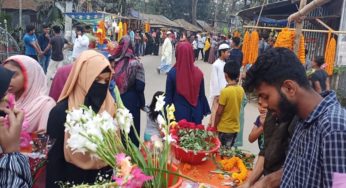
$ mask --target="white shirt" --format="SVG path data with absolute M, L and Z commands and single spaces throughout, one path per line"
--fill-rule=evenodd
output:
M 198 49 L 197 45 L 197 41 L 195 40 L 193 40 L 192 45 L 194 50 Z
M 173 47 L 172 46 L 171 40 L 167 37 L 164 41 L 164 42 L 162 46 L 162 55 L 161 59 L 165 59 L 166 60 L 166 64 L 171 64 L 172 62 Z
M 79 37 L 75 39 L 73 49 L 72 56 L 73 58 L 77 58 L 80 54 L 81 53 L 86 50 L 88 50 L 89 43 L 89 39 L 86 35 L 82 35 L 82 37 Z
M 207 40 L 203 37 L 204 38 L 198 37 L 198 48 L 202 48 L 203 49 L 205 44 L 205 40 Z
M 226 87 L 227 83 L 224 72 L 225 61 L 222 60 L 218 58 L 213 64 L 212 66 L 212 70 L 210 84 L 210 96 L 212 100 L 215 97 L 220 95 L 222 89 Z

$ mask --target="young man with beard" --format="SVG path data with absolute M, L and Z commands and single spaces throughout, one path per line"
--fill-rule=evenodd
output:
M 337 100 L 335 92 L 329 90 L 321 95 L 312 89 L 306 76 L 304 67 L 293 52 L 285 48 L 273 48 L 268 50 L 258 57 L 257 62 L 248 71 L 244 85 L 245 91 L 251 91 L 255 88 L 260 101 L 267 106 L 280 121 L 286 121 L 297 115 L 299 119 L 296 125 L 290 144 L 283 171 L 283 175 L 280 187 L 285 188 L 293 187 L 296 188 L 332 187 L 337 177 L 341 177 L 346 178 L 346 110 L 342 108 L 340 104 Z M 263 182 L 262 186 L 266 186 L 270 183 Z M 282 176 L 278 172 L 276 176 Z

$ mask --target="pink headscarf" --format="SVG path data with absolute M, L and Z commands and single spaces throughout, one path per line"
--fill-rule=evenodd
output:
M 36 60 L 27 56 L 21 55 L 15 55 L 8 58 L 4 63 L 5 64 L 10 61 L 14 61 L 18 63 L 24 76 L 24 91 L 20 98 L 16 102 L 15 107 L 18 109 L 23 109 L 25 113 L 25 119 L 30 123 L 26 131 L 31 132 L 39 132 L 46 131 L 49 113 L 56 103 L 52 98 L 47 96 L 48 89 L 47 87 L 46 78 L 42 68 Z

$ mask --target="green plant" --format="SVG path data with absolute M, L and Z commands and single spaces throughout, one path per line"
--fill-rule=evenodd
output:
M 345 72 L 346 72 L 346 66 L 336 66 L 338 67 L 334 67 L 333 73 L 337 75 L 339 75 Z
M 184 128 L 186 129 L 179 129 L 178 133 L 179 139 L 179 146 L 185 149 L 194 151 L 195 153 L 201 151 L 207 151 L 214 147 L 214 143 L 207 141 L 209 140 L 214 136 L 212 132 L 198 129 L 190 129 Z

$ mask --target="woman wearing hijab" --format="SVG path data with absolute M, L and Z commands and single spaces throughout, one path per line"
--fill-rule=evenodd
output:
M 121 40 L 113 55 L 114 61 L 114 67 L 115 73 L 113 79 L 115 80 L 120 92 L 122 100 L 126 108 L 130 111 L 133 116 L 134 122 L 135 127 L 138 133 L 140 132 L 140 109 L 144 107 L 145 105 L 144 91 L 145 87 L 145 77 L 143 65 L 135 57 L 133 49 L 130 40 L 130 36 L 124 36 Z M 139 145 L 138 141 L 134 132 L 135 131 L 130 131 L 129 135 L 135 145 Z
M 216 47 L 217 49 L 217 40 L 216 42 L 217 37 L 216 36 L 212 36 L 211 39 L 211 45 L 209 53 L 208 62 L 208 63 L 212 64 L 214 63 L 216 59 L 216 55 L 215 54 L 217 50 Z
M 69 136 L 64 133 L 64 124 L 66 121 L 66 111 L 79 108 L 81 105 L 90 106 L 96 114 L 106 111 L 113 117 L 115 113 L 115 106 L 114 101 L 109 91 L 109 85 L 112 73 L 109 61 L 101 54 L 92 50 L 87 50 L 80 55 L 75 62 L 69 75 L 58 102 L 56 106 L 52 110 L 49 117 L 47 132 L 51 138 L 55 139 L 55 143 L 48 154 L 46 187 L 53 188 L 60 186 L 55 182 L 74 182 L 75 184 L 88 183 L 93 183 L 99 172 L 101 174 L 111 173 L 104 163 L 99 160 L 93 159 L 87 154 L 83 155 L 78 153 L 72 154 L 71 150 L 67 149 L 65 143 Z
M 16 73 L 12 78 L 8 91 L 10 93 L 14 94 L 16 99 L 15 108 L 19 109 L 23 109 L 25 114 L 25 120 L 29 123 L 26 131 L 31 132 L 41 133 L 46 131 L 47 124 L 49 113 L 55 105 L 55 101 L 47 95 L 48 90 L 46 82 L 46 78 L 42 68 L 36 60 L 27 56 L 21 55 L 15 55 L 7 59 L 4 63 L 4 67 Z
M 154 51 L 154 47 L 155 45 L 154 40 L 150 34 L 149 33 L 145 33 L 147 40 L 146 48 L 145 51 L 145 55 L 152 55 L 153 51 Z
M 70 72 L 71 72 L 72 68 L 72 64 L 70 64 L 63 66 L 58 69 L 52 82 L 49 94 L 50 98 L 51 96 L 55 101 L 59 101 L 58 100 L 66 82 Z
M 200 124 L 204 116 L 210 114 L 210 110 L 208 102 L 205 94 L 203 74 L 200 69 L 194 66 L 194 53 L 191 44 L 187 42 L 180 42 L 176 49 L 176 63 L 174 67 L 169 71 L 167 75 L 166 88 L 166 95 L 165 99 L 167 104 L 174 104 L 176 109 L 175 114 L 177 122 L 185 118 L 187 121 L 194 122 Z
M 24 116 L 23 112 L 15 109 L 11 109 L 7 108 L 8 105 L 6 100 L 3 100 L 5 97 L 12 78 L 14 74 L 13 72 L 6 69 L 0 65 L 0 113 L 1 111 L 0 118 L 0 187 L 15 187 L 28 188 L 32 186 L 32 181 L 28 158 L 19 152 L 20 144 L 19 139 Z M 5 115 L 8 120 L 10 126 L 4 126 L 4 122 Z

